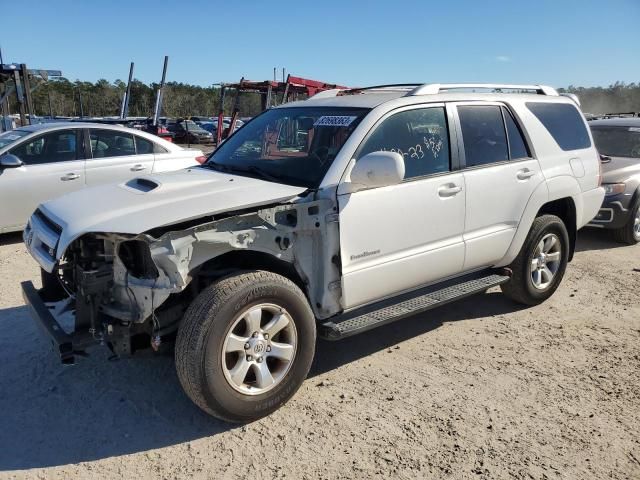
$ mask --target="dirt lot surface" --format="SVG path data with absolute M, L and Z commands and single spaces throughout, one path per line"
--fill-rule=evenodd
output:
M 611 242 L 605 232 L 581 232 L 577 253 L 558 292 L 545 305 L 522 310 L 495 291 L 337 343 L 319 342 L 316 365 L 295 398 L 272 416 L 245 426 L 228 425 L 202 414 L 181 392 L 171 357 L 144 355 L 129 360 L 107 361 L 108 353 L 100 348 L 71 368 L 58 365 L 21 301 L 19 281 L 37 278 L 37 269 L 16 236 L 0 237 L 0 478 L 176 479 L 267 478 L 457 478 L 640 479 L 640 247 L 623 247 Z

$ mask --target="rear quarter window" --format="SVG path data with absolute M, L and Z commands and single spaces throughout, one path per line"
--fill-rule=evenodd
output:
M 591 143 L 588 132 L 583 119 L 575 106 L 570 104 L 562 103 L 527 102 L 526 106 L 540 121 L 551 135 L 562 150 L 566 151 L 582 149 L 591 147 Z

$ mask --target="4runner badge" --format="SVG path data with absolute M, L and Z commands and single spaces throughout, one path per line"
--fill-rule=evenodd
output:
M 370 251 L 366 251 L 356 255 L 352 255 L 350 256 L 350 260 L 355 260 L 366 257 L 379 254 L 381 250 L 377 249 L 379 250 Z

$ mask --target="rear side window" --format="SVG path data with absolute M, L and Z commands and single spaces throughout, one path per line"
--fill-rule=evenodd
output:
M 512 115 L 506 108 L 502 107 L 502 111 L 504 116 L 509 144 L 510 159 L 530 158 L 531 156 L 521 132 Z
M 123 156 L 135 155 L 136 153 L 133 135 L 115 130 L 106 130 L 92 129 L 90 132 L 90 139 L 92 154 L 93 158 L 103 158 Z
M 562 103 L 527 102 L 526 106 L 540 121 L 551 135 L 562 150 L 567 151 L 588 148 L 592 145 L 585 125 L 582 117 L 574 105 Z
M 170 151 L 156 143 L 153 143 L 153 147 L 154 147 L 153 153 L 167 153 Z
M 138 136 L 135 136 L 136 152 L 138 154 L 149 154 L 154 153 L 154 146 L 153 142 Z
M 448 133 L 444 107 L 433 107 L 409 110 L 397 113 L 384 120 L 363 143 L 358 153 L 357 158 L 375 151 L 391 151 L 399 153 L 403 157 L 405 165 L 405 180 L 437 173 L 450 171 L 450 161 Z
M 501 107 L 489 105 L 473 105 L 469 106 L 457 106 L 464 143 L 466 166 L 470 167 L 484 165 L 509 160 L 508 146 L 504 123 L 501 111 Z

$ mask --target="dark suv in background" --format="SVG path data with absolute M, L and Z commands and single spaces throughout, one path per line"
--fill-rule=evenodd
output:
M 629 244 L 635 244 L 640 242 L 640 117 L 622 116 L 618 118 L 607 118 L 595 120 L 589 122 L 596 146 L 602 156 L 603 178 L 603 184 L 606 194 L 602 207 L 589 225 L 613 230 L 614 237 L 621 242 Z

